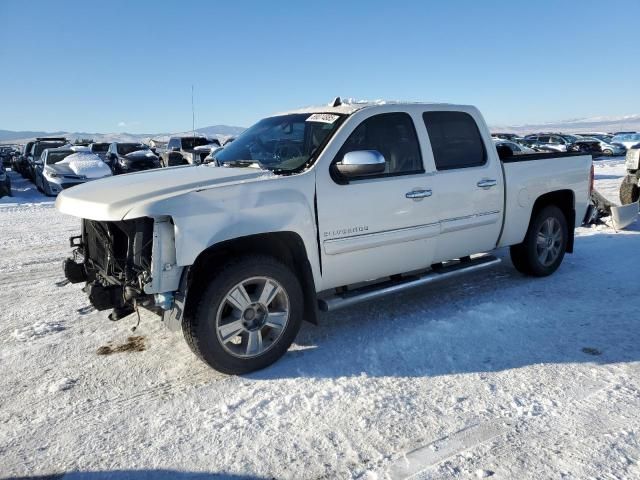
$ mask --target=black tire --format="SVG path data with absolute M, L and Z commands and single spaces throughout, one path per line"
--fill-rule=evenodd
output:
M 551 205 L 543 208 L 535 213 L 531 221 L 523 242 L 517 245 L 511 246 L 510 251 L 511 260 L 515 268 L 522 273 L 527 275 L 539 277 L 547 276 L 555 272 L 562 262 L 565 255 L 569 232 L 566 218 L 562 211 L 556 206 Z M 541 252 L 539 250 L 538 236 L 544 225 L 548 220 L 552 222 L 558 222 L 560 237 L 557 245 L 553 242 L 554 249 L 558 249 L 556 254 L 547 258 L 548 263 L 544 262 L 540 259 Z
M 620 188 L 620 194 L 619 194 L 622 205 L 626 205 L 638 202 L 640 199 L 640 189 L 638 186 L 638 180 L 639 182 L 638 174 L 633 175 L 628 175 L 624 178 Z
M 603 154 L 607 156 L 611 156 L 613 155 L 613 151 L 610 149 L 604 149 L 603 152 Z
M 195 314 L 191 317 L 185 317 L 183 321 L 183 334 L 192 351 L 202 360 L 217 371 L 234 375 L 247 373 L 267 367 L 284 355 L 298 333 L 303 317 L 303 294 L 299 281 L 290 269 L 285 265 L 270 256 L 252 255 L 237 258 L 226 263 L 209 282 L 199 299 Z M 265 352 L 256 356 L 241 358 L 228 352 L 219 338 L 216 326 L 217 316 L 228 293 L 238 284 L 253 277 L 268 277 L 278 282 L 284 290 L 289 302 L 289 317 L 286 325 L 278 337 Z

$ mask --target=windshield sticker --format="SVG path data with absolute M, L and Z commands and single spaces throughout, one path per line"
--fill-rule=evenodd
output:
M 332 124 L 339 118 L 339 115 L 320 113 L 312 114 L 312 115 L 305 120 L 308 122 L 316 122 Z

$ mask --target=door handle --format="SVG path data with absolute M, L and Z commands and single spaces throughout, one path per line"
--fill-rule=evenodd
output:
M 481 179 L 477 184 L 477 186 L 484 189 L 488 189 L 497 185 L 497 181 L 493 179 Z
M 405 197 L 409 199 L 418 199 L 432 196 L 432 190 L 428 189 L 416 189 L 405 194 Z

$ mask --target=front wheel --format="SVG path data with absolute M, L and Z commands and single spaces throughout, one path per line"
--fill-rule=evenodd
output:
M 604 149 L 603 152 L 603 154 L 607 156 L 611 156 L 613 155 L 613 151 L 610 149 Z
M 183 334 L 193 352 L 214 369 L 226 374 L 242 374 L 264 368 L 279 359 L 288 349 L 298 332 L 303 316 L 303 296 L 299 281 L 288 267 L 275 259 L 265 256 L 247 256 L 228 262 L 210 281 L 203 293 L 193 317 L 183 319 Z
M 518 271 L 525 274 L 538 277 L 547 276 L 555 272 L 562 262 L 565 254 L 568 240 L 568 228 L 566 218 L 562 211 L 557 206 L 547 206 L 536 213 L 530 224 L 524 240 L 521 244 L 511 246 L 510 251 L 511 260 Z

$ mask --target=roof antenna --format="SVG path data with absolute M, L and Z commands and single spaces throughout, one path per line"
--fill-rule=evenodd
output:
M 342 103 L 340 96 L 336 97 L 335 97 L 333 101 L 328 105 L 332 107 L 337 107 L 343 104 Z
M 192 113 L 192 136 L 195 137 L 195 119 L 194 100 L 194 87 L 192 83 L 191 93 Z

